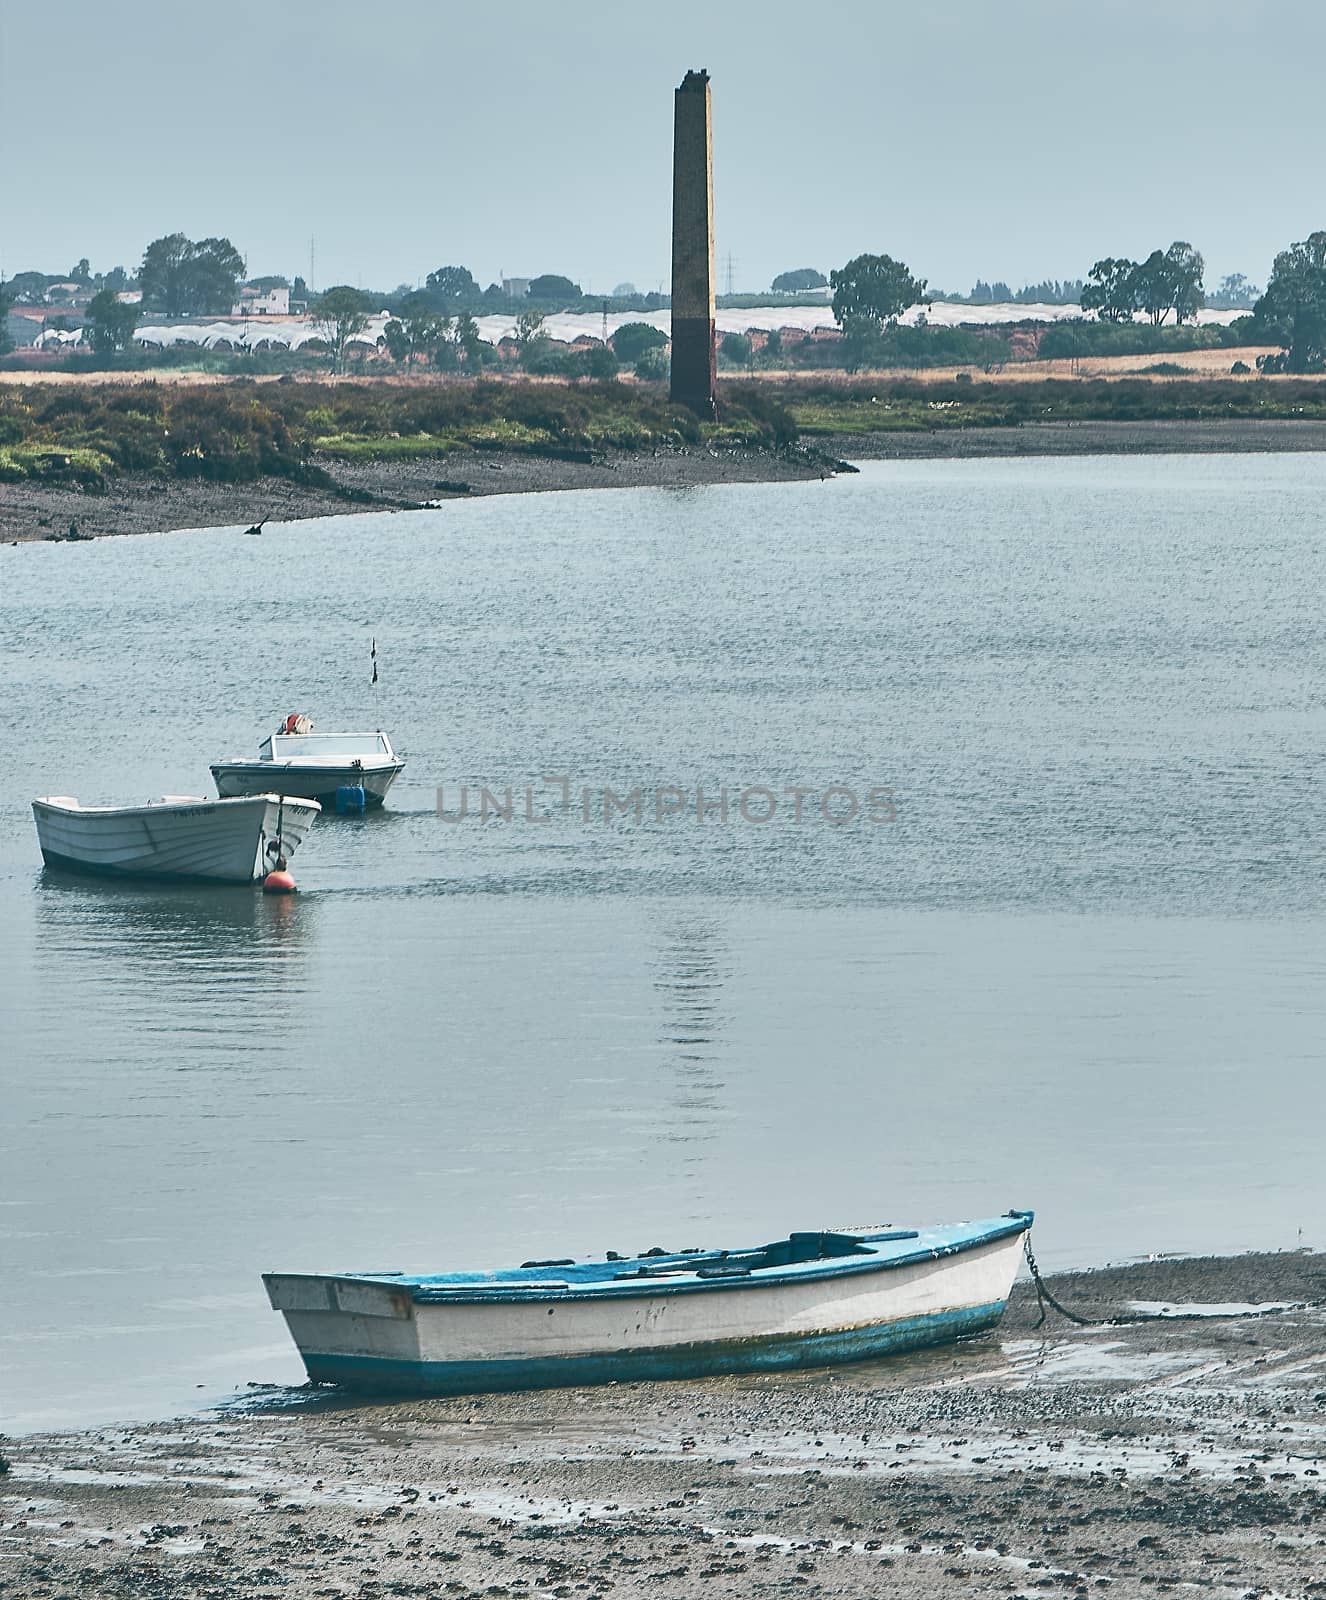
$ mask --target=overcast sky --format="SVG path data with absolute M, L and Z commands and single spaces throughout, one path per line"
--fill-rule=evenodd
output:
M 892 253 L 939 287 L 1081 275 L 1103 254 L 1139 256 L 1182 237 L 1205 253 L 1208 285 L 1236 269 L 1264 284 L 1274 251 L 1326 224 L 1326 98 L 1320 86 L 1326 19 L 1321 0 L 911 0 L 671 0 L 670 5 L 541 0 L 466 1 L 230 0 L 218 7 L 181 0 L 0 0 L 0 270 L 135 267 L 148 240 L 170 231 L 231 237 L 254 273 L 309 274 L 310 238 L 316 238 L 316 287 L 343 281 L 387 289 L 446 263 L 466 264 L 480 280 L 558 271 L 599 292 L 627 279 L 643 290 L 668 286 L 672 92 L 689 66 L 712 73 L 719 289 L 756 290 L 791 266 L 830 268 L 863 251 Z

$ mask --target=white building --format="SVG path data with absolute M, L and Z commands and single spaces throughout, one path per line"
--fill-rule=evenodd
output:
M 276 287 L 266 290 L 244 284 L 238 291 L 237 302 L 233 307 L 231 315 L 236 317 L 255 316 L 286 316 L 290 314 L 290 290 L 286 287 Z

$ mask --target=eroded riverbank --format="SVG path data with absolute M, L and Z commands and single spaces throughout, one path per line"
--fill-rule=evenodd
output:
M 370 1405 L 299 1391 L 261 1393 L 234 1409 L 181 1423 L 33 1437 L 5 1445 L 13 1468 L 0 1487 L 0 1591 L 17 1596 L 101 1595 L 351 1597 L 505 1594 L 695 1596 L 708 1593 L 891 1596 L 1142 1594 L 1190 1586 L 1215 1596 L 1317 1593 L 1326 1549 L 1326 1310 L 1326 1257 L 1292 1253 L 1133 1266 L 1051 1279 L 1055 1295 L 1085 1317 L 1126 1319 L 1161 1304 L 1187 1313 L 1172 1320 L 1037 1324 L 1036 1295 L 1022 1283 L 999 1333 L 902 1360 L 787 1376 Z

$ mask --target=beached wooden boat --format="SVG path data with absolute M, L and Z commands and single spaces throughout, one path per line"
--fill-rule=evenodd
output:
M 993 1327 L 1004 1310 L 1033 1213 L 1016 1211 L 994 1219 L 927 1228 L 800 1232 L 759 1249 L 650 1255 L 629 1259 L 530 1262 L 504 1271 L 413 1275 L 403 1273 L 265 1274 L 271 1306 L 284 1313 L 310 1378 L 371 1392 L 464 1393 L 775 1370 L 869 1359 L 948 1341 Z
M 48 867 L 114 876 L 248 883 L 266 876 L 280 856 L 291 857 L 321 810 L 316 802 L 282 798 L 270 793 L 242 799 L 211 800 L 184 796 L 166 796 L 159 802 L 133 807 L 85 806 L 72 797 L 52 796 L 35 799 L 32 805 L 42 856 Z
M 387 735 L 380 730 L 366 733 L 315 733 L 306 717 L 292 714 L 278 731 L 261 742 L 258 757 L 235 757 L 212 764 L 210 769 L 220 797 L 272 792 L 315 800 L 330 811 L 336 806 L 338 789 L 362 789 L 365 809 L 378 808 L 405 764 L 395 753 Z

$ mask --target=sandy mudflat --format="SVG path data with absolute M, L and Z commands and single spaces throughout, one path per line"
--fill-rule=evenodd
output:
M 374 1405 L 258 1393 L 245 1409 L 172 1424 L 29 1438 L 4 1445 L 14 1468 L 0 1484 L 0 1593 L 15 1597 L 132 1596 L 381 1600 L 385 1596 L 813 1596 L 894 1597 L 1152 1595 L 1158 1592 L 1304 1597 L 1326 1590 L 1326 1309 L 1326 1257 L 1293 1253 L 1138 1266 L 1051 1280 L 1060 1299 L 1096 1317 L 1125 1312 L 1135 1303 L 1296 1305 L 1259 1314 L 1079 1328 L 1058 1319 L 1036 1329 L 1034 1297 L 1022 1286 L 999 1333 L 910 1358 L 798 1375 Z

